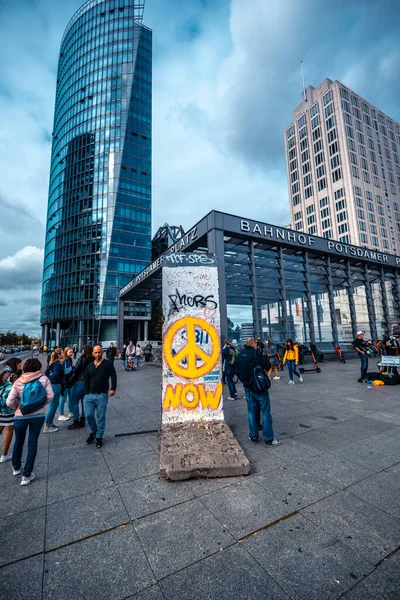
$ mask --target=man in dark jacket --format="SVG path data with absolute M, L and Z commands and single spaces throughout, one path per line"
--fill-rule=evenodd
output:
M 116 349 L 113 342 L 110 342 L 110 344 L 106 351 L 106 359 L 113 363 L 115 363 L 114 362 L 116 355 Z
M 90 434 L 85 443 L 91 444 L 96 440 L 96 447 L 101 448 L 103 444 L 103 436 L 105 427 L 108 398 L 115 395 L 117 383 L 117 377 L 113 363 L 103 358 L 103 351 L 101 345 L 96 345 L 93 350 L 94 361 L 89 364 L 85 371 L 85 389 L 84 406 L 85 414 L 90 430 Z M 111 377 L 111 389 L 109 389 L 109 380 Z M 94 414 L 96 410 L 97 414 L 97 424 Z
M 270 411 L 270 400 L 267 388 L 264 392 L 258 392 L 254 391 L 254 368 L 257 366 L 261 367 L 267 376 L 266 372 L 270 369 L 270 362 L 267 356 L 263 352 L 261 348 L 257 348 L 256 342 L 253 338 L 249 338 L 239 355 L 236 362 L 236 371 L 240 380 L 243 384 L 248 408 L 249 432 L 249 438 L 252 443 L 258 443 L 258 432 L 257 411 L 262 410 L 262 415 L 263 435 L 266 447 L 275 447 L 280 445 L 281 441 L 275 439 L 272 424 L 272 417 Z

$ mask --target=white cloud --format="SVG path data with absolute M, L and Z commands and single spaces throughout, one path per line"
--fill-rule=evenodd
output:
M 33 246 L 27 246 L 17 251 L 13 256 L 9 256 L 0 260 L 0 278 L 2 290 L 24 288 L 34 288 L 41 284 L 43 264 L 43 250 Z

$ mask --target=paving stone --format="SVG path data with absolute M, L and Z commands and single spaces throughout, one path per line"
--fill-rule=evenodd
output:
M 194 494 L 190 490 L 183 482 L 171 482 L 164 479 L 159 475 L 156 474 L 123 484 L 119 486 L 120 492 L 131 519 L 136 519 L 159 511 L 194 498 Z
M 126 600 L 163 600 L 164 597 L 159 586 L 157 585 L 152 585 L 151 587 L 146 589 L 133 596 Z
M 243 546 L 285 591 L 292 598 L 299 600 L 315 600 L 339 598 L 343 593 L 373 570 L 374 566 L 363 559 L 331 535 L 325 532 L 300 515 L 297 515 L 261 532 L 256 536 L 251 536 L 243 542 Z
M 9 600 L 42 600 L 42 576 L 43 572 L 44 554 L 38 556 L 32 557 L 0 568 L 1 593 L 3 598 Z M 23 578 L 20 577 L 23 573 Z
M 399 585 L 393 582 L 378 570 L 376 570 L 355 586 L 348 592 L 343 597 L 344 600 L 399 600 Z
M 46 600 L 70 600 L 76 598 L 79 589 L 79 597 L 89 600 L 121 600 L 131 596 L 155 583 L 155 579 L 132 525 L 128 525 L 46 554 L 43 596 Z
M 21 488 L 21 477 L 13 477 L 10 469 L 8 478 L 0 483 L 0 505 L 2 508 L 2 514 L 5 516 L 11 515 L 43 506 L 46 504 L 47 482 L 46 478 L 38 478 L 28 486 Z
M 108 488 L 86 495 L 76 497 L 49 505 L 47 511 L 48 526 L 46 532 L 46 550 L 64 545 L 80 539 L 120 525 L 129 521 L 129 515 L 116 488 Z
M 300 462 L 297 465 L 304 470 L 318 477 L 339 488 L 343 488 L 366 478 L 375 472 L 362 466 L 336 456 L 332 454 L 325 453 Z
M 45 508 L 41 507 L 35 509 L 19 513 L 14 515 L 1 518 L 0 521 L 1 541 L 0 548 L 0 565 L 4 565 L 42 552 L 44 551 L 45 513 Z M 27 543 L 27 536 L 29 536 L 29 543 Z
M 378 568 L 380 572 L 381 572 L 385 575 L 390 579 L 399 585 L 400 585 L 400 550 L 397 550 L 394 554 L 390 555 L 384 562 L 380 564 Z
M 392 412 L 389 408 L 387 411 L 383 411 L 374 413 L 370 415 L 369 414 L 367 418 L 377 420 L 396 425 L 396 426 L 400 425 L 400 415 L 396 412 Z
M 221 488 L 225 488 L 245 480 L 247 476 L 238 476 L 240 477 L 218 478 L 205 478 L 185 480 L 184 484 L 196 497 L 200 497 L 207 494 L 211 493 Z
M 102 454 L 106 460 L 111 459 L 118 460 L 127 456 L 132 456 L 152 451 L 152 447 L 147 442 L 146 436 L 137 435 L 133 436 L 114 438 L 108 443 L 103 446 Z
M 366 446 L 374 446 L 379 449 L 381 453 L 387 454 L 397 459 L 397 461 L 400 461 L 400 438 L 395 436 L 391 436 L 390 431 L 383 433 L 377 434 L 366 439 L 360 440 L 359 443 Z
M 400 478 L 395 476 L 389 468 L 387 471 L 383 471 L 371 477 L 348 488 L 347 491 L 388 513 L 400 519 Z
M 396 425 L 380 421 L 372 420 L 367 417 L 358 417 L 349 420 L 343 423 L 336 424 L 332 426 L 332 433 L 351 441 L 362 440 L 378 433 L 383 433 Z
M 326 427 L 321 429 L 307 432 L 297 436 L 294 438 L 296 442 L 313 448 L 319 451 L 318 453 L 323 453 L 321 452 L 337 448 L 343 441 L 340 437 L 332 433 L 331 427 Z M 313 452 L 315 456 L 318 452 Z
M 400 542 L 400 521 L 368 503 L 345 491 L 342 491 L 301 510 L 301 513 L 322 528 L 372 563 L 376 564 L 399 546 Z
M 49 478 L 48 487 L 48 504 L 50 504 L 106 488 L 112 486 L 114 482 L 106 465 L 102 464 L 93 466 L 55 475 Z M 92 447 L 93 453 L 97 450 Z
M 389 467 L 395 463 L 397 459 L 391 455 L 382 453 L 379 446 L 371 445 L 364 445 L 357 442 L 350 442 L 343 440 L 339 447 L 328 452 L 339 458 L 361 465 L 370 470 L 378 472 L 385 468 Z
M 49 475 L 54 475 L 72 471 L 83 468 L 98 465 L 104 465 L 104 459 L 101 452 L 93 452 L 93 447 L 89 446 L 85 444 L 78 447 L 69 448 L 67 452 L 64 448 L 50 449 L 49 454 Z
M 323 480 L 301 469 L 295 465 L 279 469 L 269 473 L 264 476 L 256 476 L 255 479 L 260 485 L 273 494 L 285 507 L 290 512 L 296 511 L 303 507 L 313 503 L 338 491 L 338 488 L 328 484 Z
M 214 553 L 235 541 L 222 525 L 200 501 L 196 499 L 136 521 L 134 525 L 151 566 L 158 580 L 195 562 L 206 556 Z
M 221 489 L 202 497 L 202 501 L 237 540 L 281 518 L 291 512 L 280 501 L 264 488 L 252 480 L 244 481 Z
M 282 443 L 282 445 L 274 449 L 273 450 L 274 456 L 279 459 L 280 458 L 289 463 L 295 463 L 307 458 L 321 454 L 322 450 L 316 448 L 302 442 L 303 435 L 300 435 L 293 438 L 285 438 Z M 318 433 L 314 431 L 310 433 Z
M 160 586 L 166 600 L 237 600 L 242 599 L 289 600 L 289 598 L 277 584 L 244 549 L 236 545 L 225 549 L 220 552 L 201 561 L 161 581 Z
M 398 428 L 397 426 L 387 432 L 384 434 L 391 437 L 400 438 L 400 425 Z
M 133 454 L 125 456 L 121 456 L 119 459 L 112 457 L 106 457 L 106 462 L 114 480 L 118 484 L 159 473 L 159 454 L 150 450 L 150 451 L 135 455 Z

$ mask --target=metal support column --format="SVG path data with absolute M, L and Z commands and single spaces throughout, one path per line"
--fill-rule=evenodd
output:
M 332 326 L 332 332 L 333 340 L 335 347 L 339 345 L 337 322 L 336 312 L 334 300 L 334 292 L 332 276 L 331 267 L 331 263 L 329 255 L 326 259 L 325 263 L 327 274 L 327 282 L 329 305 L 331 322 Z
M 393 307 L 394 313 L 394 318 L 396 322 L 393 325 L 391 333 L 399 333 L 400 327 L 400 274 L 397 270 L 394 273 L 394 278 L 392 282 Z
M 227 309 L 226 286 L 224 238 L 223 231 L 218 229 L 213 229 L 207 232 L 207 243 L 208 253 L 216 255 L 218 274 L 219 296 L 220 326 L 222 340 L 228 338 Z
M 352 332 L 353 339 L 357 338 L 357 331 L 358 329 L 357 324 L 357 320 L 355 307 L 351 269 L 351 265 L 349 259 L 346 262 L 346 271 L 347 287 L 349 303 Z
M 142 339 L 141 335 L 142 333 L 141 323 L 142 322 L 138 321 L 137 328 L 138 332 L 137 339 L 138 341 Z
M 249 255 L 250 277 L 251 296 L 252 308 L 253 322 L 253 326 L 255 333 L 255 337 L 257 338 L 262 336 L 262 329 L 260 321 L 260 311 L 258 307 L 257 283 L 255 257 L 254 243 L 252 240 L 249 243 Z
M 282 328 L 284 340 L 288 338 L 287 310 L 285 284 L 284 263 L 283 250 L 282 246 L 279 246 L 278 255 L 278 269 L 279 277 L 278 275 L 279 285 L 279 294 L 281 303 L 282 319 Z
M 148 340 L 148 320 L 144 321 L 144 341 L 147 342 Z
M 117 325 L 117 346 L 118 348 L 122 348 L 124 341 L 123 335 L 124 333 L 124 301 L 120 299 L 118 301 Z
M 381 267 L 379 273 L 381 290 L 382 304 L 384 320 L 383 327 L 385 335 L 390 333 L 390 315 L 389 306 L 386 287 L 385 282 L 385 273 L 383 267 Z
M 57 322 L 56 325 L 56 346 L 59 347 L 60 343 L 60 322 Z
M 373 299 L 371 285 L 369 277 L 368 267 L 366 263 L 364 263 L 364 271 L 365 285 L 367 305 L 369 322 L 370 326 L 371 337 L 374 342 L 376 342 L 378 337 L 377 335 L 376 322 L 376 317 Z
M 49 325 L 46 323 L 44 327 L 45 327 L 44 338 L 44 345 L 49 346 Z
M 78 350 L 81 351 L 83 347 L 84 343 L 84 324 L 83 320 L 81 320 L 79 321 L 78 340 Z
M 303 255 L 304 264 L 305 280 L 305 284 L 307 303 L 307 320 L 309 325 L 310 341 L 315 343 L 316 341 L 313 311 L 311 289 L 310 273 L 309 266 L 309 259 L 308 252 L 304 252 Z

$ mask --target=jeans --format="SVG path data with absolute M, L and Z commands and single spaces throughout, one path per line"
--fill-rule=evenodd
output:
M 294 374 L 298 377 L 300 377 L 300 375 L 297 371 L 296 368 L 296 364 L 295 360 L 287 360 L 287 363 L 290 380 L 293 381 L 293 374 Z
M 84 404 L 84 381 L 78 381 L 74 384 L 73 391 L 72 399 L 72 403 L 73 421 L 79 421 L 79 403 L 81 402 L 82 409 L 81 410 L 81 417 L 85 419 Z
M 61 384 L 52 384 L 52 388 L 54 393 L 54 396 L 50 403 L 49 402 L 48 408 L 46 413 L 45 422 L 46 425 L 52 425 L 54 420 L 55 415 L 57 411 L 59 404 L 61 392 Z
M 68 398 L 68 411 L 72 413 L 72 404 L 73 392 L 73 388 L 70 388 L 65 390 L 64 395 L 61 395 L 60 397 L 58 409 L 59 415 L 64 414 L 64 407 L 66 399 Z
M 244 388 L 248 409 L 249 431 L 249 437 L 253 439 L 258 439 L 258 416 L 260 409 L 262 413 L 263 439 L 268 443 L 271 443 L 274 438 L 274 434 L 272 424 L 272 417 L 270 411 L 270 400 L 268 392 L 264 394 L 257 394 L 253 392 L 248 388 Z
M 226 379 L 229 391 L 229 393 L 231 398 L 235 398 L 237 396 L 237 392 L 235 384 L 233 380 L 233 374 L 227 373 L 226 374 Z
M 358 352 L 361 363 L 361 379 L 365 379 L 367 377 L 368 365 L 368 357 L 364 354 L 359 353 Z
M 101 394 L 87 394 L 84 398 L 84 405 L 85 413 L 91 434 L 95 434 L 97 438 L 102 438 L 104 434 L 106 418 L 106 414 L 108 401 L 108 393 L 103 393 Z M 96 424 L 95 409 L 97 412 L 97 422 Z
M 37 452 L 38 440 L 44 421 L 44 415 L 43 417 L 25 418 L 16 418 L 14 422 L 15 439 L 12 458 L 12 465 L 15 470 L 20 470 L 22 453 L 28 427 L 29 427 L 29 431 L 27 455 L 22 475 L 25 477 L 29 477 L 32 473 Z

